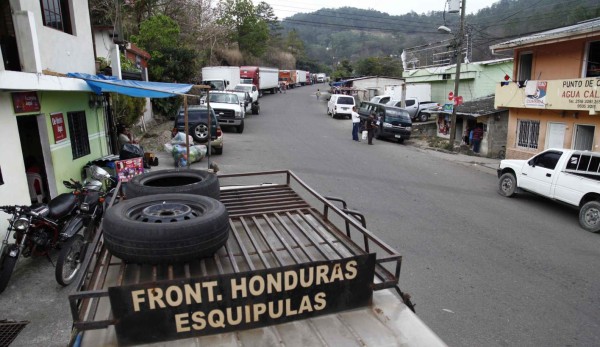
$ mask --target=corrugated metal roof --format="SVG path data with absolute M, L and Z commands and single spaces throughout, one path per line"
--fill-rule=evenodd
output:
M 457 107 L 457 115 L 476 117 L 475 118 L 501 112 L 505 112 L 505 110 L 499 109 L 499 110 L 494 108 L 494 102 L 495 96 L 493 95 L 483 97 L 465 102 L 461 105 Z M 451 114 L 451 112 L 440 110 L 425 110 L 426 113 L 435 114 L 443 113 Z
M 490 47 L 493 52 L 516 48 L 541 42 L 567 38 L 585 34 L 595 33 L 600 34 L 600 18 L 596 18 L 588 21 L 580 22 L 574 25 L 558 28 L 537 33 L 497 44 Z

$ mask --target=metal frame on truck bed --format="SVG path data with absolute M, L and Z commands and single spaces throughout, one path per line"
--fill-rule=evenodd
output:
M 119 336 L 119 344 L 133 344 L 120 339 L 118 324 L 125 324 L 117 318 L 108 296 L 121 287 L 132 286 L 149 295 L 164 283 L 182 285 L 193 280 L 276 271 L 281 268 L 283 274 L 296 268 L 308 269 L 313 264 L 338 264 L 354 257 L 372 257 L 374 261 L 374 276 L 365 284 L 371 290 L 380 291 L 368 297 L 370 305 L 355 308 L 352 302 L 347 302 L 349 310 L 342 308 L 321 316 L 311 313 L 306 317 L 297 317 L 278 325 L 260 324 L 264 316 L 244 328 L 230 327 L 215 335 L 202 336 L 182 335 L 185 339 L 174 336 L 178 344 L 200 345 L 217 343 L 221 345 L 306 345 L 312 341 L 318 345 L 377 345 L 383 342 L 413 344 L 443 345 L 442 341 L 406 307 L 413 306 L 398 286 L 402 256 L 367 230 L 364 217 L 360 213 L 350 210 L 342 199 L 322 196 L 289 171 L 262 172 L 218 175 L 221 185 L 221 200 L 229 212 L 230 235 L 226 245 L 212 257 L 181 264 L 145 265 L 126 263 L 111 255 L 104 246 L 100 232 L 92 245 L 94 249 L 84 261 L 85 272 L 74 294 L 69 297 L 73 319 L 73 344 L 92 345 L 116 345 Z M 353 289 L 338 292 L 342 303 Z M 403 301 L 391 291 L 386 289 L 395 289 Z M 309 311 L 319 309 L 316 303 Z M 252 308 L 246 307 L 248 316 Z

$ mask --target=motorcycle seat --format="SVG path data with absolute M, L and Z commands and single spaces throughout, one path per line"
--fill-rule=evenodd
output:
M 74 194 L 70 193 L 63 193 L 52 199 L 48 205 L 49 209 L 49 218 L 58 218 L 62 217 L 66 215 L 75 207 L 77 202 L 77 198 Z

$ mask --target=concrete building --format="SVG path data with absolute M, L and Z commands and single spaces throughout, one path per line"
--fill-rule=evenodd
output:
M 0 158 L 0 205 L 27 204 L 31 202 L 24 158 L 35 158 L 42 173 L 45 199 L 49 199 L 66 190 L 61 182 L 71 178 L 80 179 L 82 167 L 89 161 L 109 154 L 104 98 L 93 94 L 84 80 L 64 77 L 69 72 L 95 73 L 94 53 L 87 1 L 68 0 L 59 2 L 13 0 L 0 2 L 0 48 L 0 147 L 2 151 Z M 0 237 L 4 234 L 6 227 L 6 215 L 0 215 Z
M 507 143 L 507 158 L 525 159 L 548 148 L 568 148 L 582 150 L 598 150 L 600 120 L 598 116 L 600 109 L 600 18 L 519 38 L 491 46 L 492 53 L 504 53 L 512 51 L 516 62 L 511 74 L 510 80 L 496 85 L 495 108 L 509 109 L 509 117 Z

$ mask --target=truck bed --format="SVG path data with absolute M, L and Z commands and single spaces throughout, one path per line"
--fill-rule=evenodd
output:
M 227 244 L 212 257 L 183 264 L 149 265 L 128 264 L 113 256 L 104 248 L 100 231 L 95 241 L 93 254 L 89 254 L 84 263 L 86 270 L 76 292 L 70 297 L 74 334 L 84 346 L 106 346 L 117 345 L 113 316 L 108 296 L 108 287 L 145 283 L 155 283 L 162 280 L 185 279 L 269 269 L 312 262 L 337 260 L 356 255 L 376 253 L 375 277 L 372 286 L 375 291 L 371 306 L 265 327 L 176 340 L 173 344 L 180 346 L 216 345 L 231 346 L 304 346 L 308 345 L 321 346 L 335 345 L 352 346 L 445 345 L 412 312 L 393 289 L 399 291 L 398 282 L 402 257 L 365 228 L 363 216 L 359 212 L 348 210 L 342 199 L 322 197 L 289 171 L 220 175 L 221 200 L 227 207 L 231 232 Z M 273 179 L 283 181 L 274 184 Z

